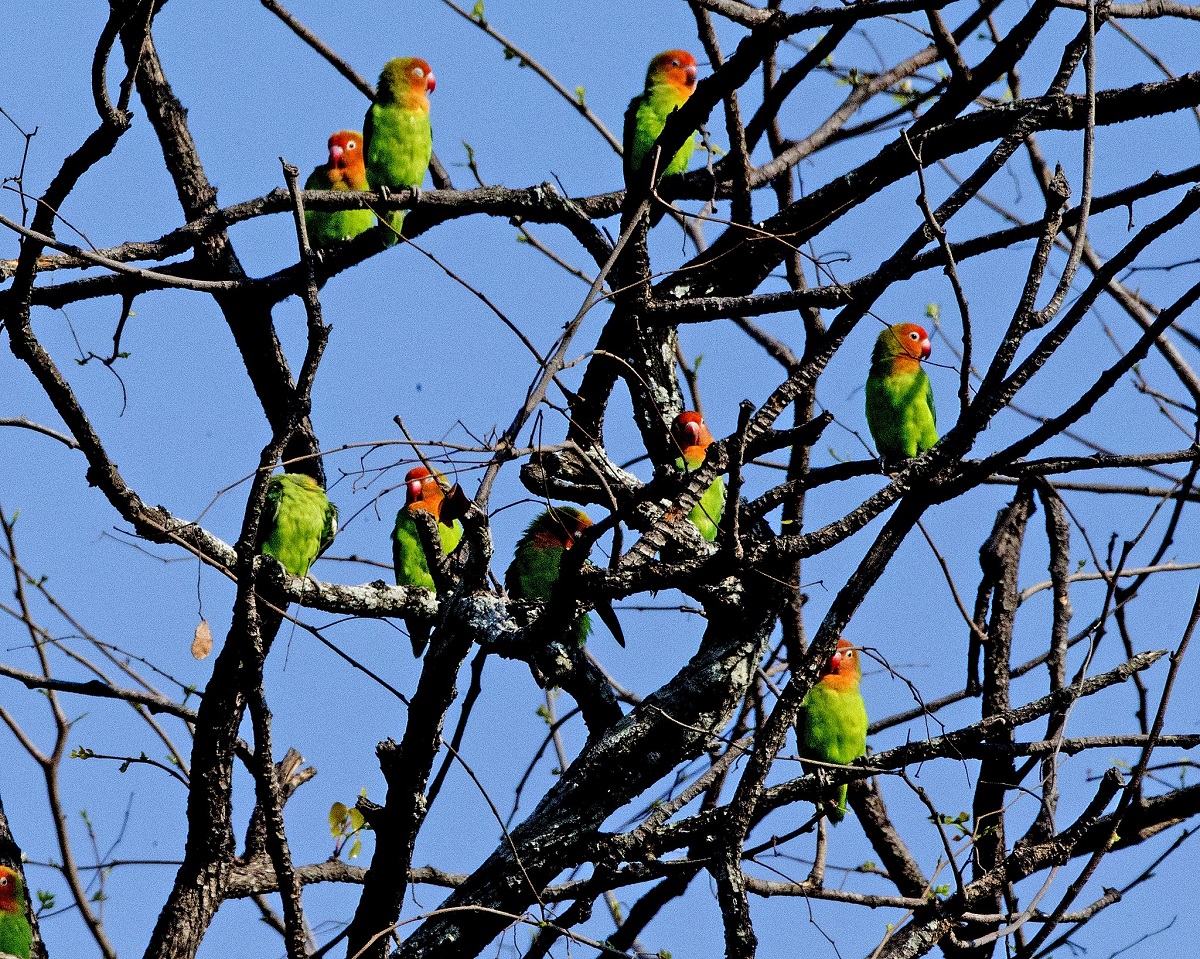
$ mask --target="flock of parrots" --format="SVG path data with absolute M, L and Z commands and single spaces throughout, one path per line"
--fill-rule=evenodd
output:
M 428 62 L 413 56 L 389 60 L 381 73 L 374 101 L 365 115 L 363 133 L 345 129 L 332 135 L 328 142 L 329 157 L 327 163 L 316 168 L 305 182 L 305 189 L 344 191 L 418 189 L 423 184 L 432 156 L 432 135 L 429 94 L 436 89 L 436 79 Z M 644 91 L 632 99 L 625 115 L 623 152 L 627 180 L 647 162 L 670 114 L 688 100 L 697 83 L 697 63 L 688 51 L 670 50 L 656 56 L 649 65 Z M 305 216 L 309 240 L 314 249 L 325 248 L 358 235 L 374 226 L 375 214 L 366 209 L 332 212 L 308 211 Z M 694 132 L 666 164 L 659 164 L 658 174 L 666 175 L 685 172 L 697 143 Z M 403 220 L 402 210 L 388 215 L 387 222 L 398 236 Z
M 432 154 L 428 95 L 437 85 L 429 64 L 420 58 L 395 58 L 384 67 L 375 101 L 365 117 L 365 136 L 345 130 L 329 139 L 329 161 L 308 178 L 305 188 L 343 190 L 420 187 Z M 938 442 L 932 385 L 920 363 L 932 350 L 927 333 L 918 324 L 900 323 L 881 330 L 874 348 L 866 388 L 866 416 L 884 466 L 917 456 Z M 797 727 L 800 756 L 820 763 L 847 764 L 865 754 L 868 719 L 860 691 L 861 667 L 859 651 L 847 640 L 839 639 L 838 648 L 803 701 Z M 290 574 L 303 578 L 337 533 L 337 510 L 316 480 L 304 474 L 284 473 L 271 478 L 260 526 L 259 550 L 279 561 Z M 577 507 L 557 506 L 538 514 L 519 541 L 504 580 L 513 599 L 547 602 L 556 585 L 563 556 L 593 521 Z M 449 556 L 464 535 L 461 521 L 442 514 L 447 495 L 443 477 L 420 465 L 406 473 L 406 502 L 397 515 L 392 540 L 396 584 L 437 591 L 413 515 L 424 510 L 436 520 L 442 552 Z M 669 115 L 686 101 L 696 84 L 696 61 L 687 51 L 669 50 L 650 62 L 644 91 L 632 100 L 625 116 L 626 176 L 644 164 Z M 0 952 L 30 959 L 31 932 L 21 876 L 6 866 L 0 866 Z M 311 244 L 319 249 L 371 229 L 376 214 L 364 209 L 330 213 L 311 211 L 305 214 Z M 713 438 L 699 412 L 687 411 L 675 417 L 670 434 L 680 454 L 675 467 L 689 472 L 701 467 Z M 715 542 L 726 500 L 724 481 L 718 476 L 688 515 L 706 541 Z M 830 788 L 819 807 L 835 824 L 845 815 L 847 785 Z M 663 168 L 665 174 L 684 172 L 695 147 L 695 133 Z M 422 655 L 431 630 L 424 621 L 410 620 L 408 624 L 414 655 Z M 570 642 L 583 645 L 592 629 L 586 614 L 571 625 Z M 597 609 L 623 646 L 624 640 L 611 609 Z M 390 226 L 399 232 L 403 213 L 389 215 Z

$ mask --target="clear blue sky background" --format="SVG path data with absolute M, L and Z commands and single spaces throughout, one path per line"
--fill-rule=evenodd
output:
M 107 354 L 120 303 L 108 298 L 35 314 L 35 329 L 79 393 L 126 479 L 143 496 L 234 541 L 247 486 L 210 501 L 252 470 L 268 433 L 220 313 L 204 295 L 163 291 L 139 298 L 123 340 L 122 386 L 100 364 L 75 365 L 81 350 Z M 314 393 L 314 424 L 325 448 L 399 439 L 392 417 L 399 413 L 415 437 L 463 442 L 509 424 L 537 365 L 493 315 L 415 250 L 400 247 L 331 280 L 322 296 L 333 333 Z M 418 53 L 435 67 L 434 146 L 458 186 L 471 186 L 462 140 L 471 143 L 486 180 L 515 187 L 557 179 L 571 196 L 620 188 L 621 161 L 585 121 L 481 32 L 440 4 L 292 3 L 291 10 L 372 81 L 389 57 Z M 135 549 L 101 495 L 86 485 L 83 458 L 41 435 L 0 429 L 0 505 L 19 513 L 22 560 L 93 633 L 201 688 L 212 667 L 189 656 L 191 634 L 202 612 L 222 642 L 233 592 L 227 580 L 166 548 Z M 323 159 L 330 131 L 361 126 L 365 98 L 256 2 L 173 0 L 156 20 L 155 41 L 223 206 L 281 187 L 280 155 L 306 172 Z M 266 671 L 278 750 L 294 744 L 320 772 L 287 806 L 294 861 L 319 862 L 333 849 L 324 818 L 332 801 L 384 795 L 374 744 L 403 730 L 403 705 L 307 636 L 284 632 Z M 652 54 L 672 46 L 700 49 L 683 3 L 488 2 L 487 19 L 574 88 L 615 132 Z M 88 69 L 107 5 L 67 0 L 8 8 L 0 41 L 0 105 L 28 131 L 37 126 L 24 181 L 36 196 L 95 124 Z M 968 633 L 927 544 L 910 537 L 846 633 L 879 651 L 929 699 L 961 686 Z M 505 220 L 471 217 L 439 227 L 419 243 L 490 297 L 544 351 L 581 304 L 586 287 L 524 244 Z M 185 790 L 158 771 L 97 760 L 64 764 L 65 805 L 82 861 L 92 861 L 77 811 L 87 809 L 101 849 L 120 859 L 179 858 Z M 86 176 L 60 212 L 97 247 L 158 237 L 181 224 L 179 207 L 139 102 L 133 126 L 111 157 Z M 541 694 L 521 664 L 492 661 L 463 752 L 502 811 L 542 737 Z M 344 529 L 330 554 L 387 561 L 404 451 L 358 447 L 326 461 Z M 900 913 L 790 900 L 753 901 L 762 955 L 866 955 Z M 1200 931 L 1194 908 L 1178 895 L 1194 878 L 1179 858 L 1079 937 L 1099 957 L 1173 921 L 1171 929 L 1123 955 L 1185 955 Z M 683 330 L 686 354 L 704 356 L 700 380 L 712 432 L 729 435 L 742 397 L 760 403 L 779 380 L 778 368 L 733 327 L 719 322 Z M 622 684 L 644 695 L 675 673 L 695 649 L 703 622 L 674 613 L 626 613 L 627 651 L 598 629 L 592 648 Z M 1097 194 L 1191 163 L 1199 139 L 1195 117 L 1183 113 L 1097 132 Z M 919 222 L 911 176 L 841 221 L 816 243 L 839 281 L 869 273 Z M 478 790 L 456 769 L 422 833 L 414 862 L 468 872 L 492 850 L 500 832 Z M 1136 332 L 1114 305 L 1105 302 L 1017 402 L 1043 415 L 1057 413 L 1116 352 L 1100 323 L 1128 345 Z M 862 323 L 832 363 L 817 396 L 838 418 L 814 453 L 814 465 L 865 456 L 862 381 L 877 322 Z M 969 604 L 979 578 L 977 550 L 1011 489 L 988 486 L 927 515 L 927 525 Z M 973 314 L 977 356 L 990 357 L 1014 308 L 1031 243 L 962 265 Z M 1189 442 L 1126 380 L 1099 405 L 1078 432 L 1118 451 L 1175 449 Z M 122 956 L 138 956 L 175 872 L 171 866 L 116 868 L 107 879 L 106 925 Z M 0 792 L 18 840 L 32 860 L 56 858 L 40 778 L 12 736 L 0 730 Z M 704 878 L 647 930 L 642 942 L 682 957 L 721 954 L 720 919 Z M 1138 649 L 1173 646 L 1186 620 L 1198 576 L 1176 572 L 1151 583 L 1129 617 Z M 71 700 L 72 742 L 103 753 L 162 756 L 162 748 L 125 709 Z M 327 636 L 405 691 L 419 676 L 405 637 L 389 624 L 363 621 L 333 625 Z M 1074 494 L 1067 499 L 1097 550 L 1139 532 L 1155 502 Z M 291 217 L 275 215 L 235 227 L 231 233 L 246 270 L 260 276 L 296 259 Z M 200 955 L 282 954 L 282 946 L 247 903 L 225 904 Z M 878 523 L 806 566 L 808 623 L 815 625 L 879 528 Z M 880 318 L 918 320 L 937 302 L 952 342 L 960 330 L 951 292 L 940 272 L 894 288 L 875 307 Z M 495 571 L 501 576 L 520 530 L 536 512 L 510 468 L 494 494 Z M 59 424 L 26 369 L 0 349 L 0 414 Z M 806 136 L 848 91 L 821 72 L 803 83 L 783 116 L 786 136 Z M 1070 734 L 1131 731 L 1134 691 L 1120 687 L 1074 711 Z M 929 873 L 942 849 L 923 809 L 901 784 L 884 782 L 885 796 Z M 1156 69 L 1109 29 L 1099 43 L 1099 88 L 1159 78 Z M 943 762 L 922 768 L 919 779 L 945 813 L 968 809 L 975 770 Z M 835 146 L 797 170 L 807 191 L 871 154 L 895 134 Z M 358 888 L 309 887 L 304 901 L 322 942 L 352 913 Z M 1131 753 L 1091 753 L 1067 761 L 1061 823 L 1069 822 L 1093 788 L 1081 782 Z M 1196 67 L 1194 32 L 1135 22 L 1134 29 L 1178 73 Z M 991 182 L 992 197 L 1029 219 L 1041 211 L 1023 156 Z M 1078 906 L 1131 877 L 1174 837 L 1174 832 L 1105 863 Z M 1018 617 L 1013 659 L 1020 662 L 1046 648 L 1050 593 L 1032 599 Z M 845 513 L 883 481 L 869 478 L 820 489 L 809 505 L 812 526 Z M 44 701 L 5 680 L 0 700 L 43 746 L 51 732 Z M 911 707 L 910 689 L 877 668 L 864 681 L 872 717 Z M 87 933 L 69 910 L 41 927 L 54 956 L 91 954 Z M 644 452 L 619 390 L 610 408 L 606 440 L 619 462 Z M 957 377 L 945 342 L 935 341 L 932 376 L 944 425 L 955 421 Z M 1141 273 L 1129 282 L 1161 306 L 1194 280 L 1195 268 Z M 875 858 L 852 817 L 832 835 L 830 865 L 853 867 Z M 1078 196 L 1081 136 L 1048 134 L 1041 141 L 1050 163 L 1063 163 Z M 875 23 L 870 38 L 888 61 L 924 42 L 902 23 Z M 1168 718 L 1169 731 L 1196 731 L 1196 675 L 1187 669 Z M 303 312 L 294 298 L 276 310 L 277 326 L 296 368 L 303 353 Z M 1059 55 L 1046 41 L 1024 62 L 1025 95 L 1041 93 Z M 668 271 L 691 255 L 668 220 L 654 237 L 655 268 Z M 1021 585 L 1046 578 L 1041 512 L 1031 521 Z M 1150 250 L 1145 264 L 1189 260 L 1197 244 L 1192 225 Z M 1110 255 L 1126 237 L 1124 210 L 1094 220 L 1096 248 Z M 10 619 L 0 629 L 0 656 L 33 669 L 25 633 Z M 0 117 L 0 176 L 17 174 L 24 140 Z M 313 574 L 342 583 L 390 577 L 386 571 L 322 561 Z M 878 67 L 873 46 L 858 34 L 838 48 L 838 66 Z M 953 239 L 999 228 L 1003 221 L 979 207 L 952 221 Z M 1030 426 L 1007 413 L 982 437 L 981 452 L 1002 446 Z M 1104 589 L 1088 584 L 1073 592 L 1077 630 L 1099 611 Z M 536 234 L 584 270 L 593 267 L 564 231 L 541 227 Z M 798 317 L 783 313 L 762 325 L 800 350 Z M 1184 562 L 1197 559 L 1195 524 L 1185 521 L 1170 556 Z M 806 806 L 769 819 L 755 840 L 796 827 Z M 1138 226 L 1178 202 L 1179 191 L 1134 208 Z M 31 884 L 69 898 L 56 872 L 30 865 Z M 524 812 L 554 780 L 546 760 L 525 792 Z M 576 344 L 580 355 L 594 342 L 608 309 L 595 309 Z M 404 917 L 438 904 L 443 891 L 418 887 Z M 927 733 L 918 723 L 877 737 L 876 750 Z M 1076 32 L 1081 16 L 1059 10 L 1048 41 Z M 891 893 L 883 879 L 848 875 L 846 889 Z M 1178 394 L 1153 356 L 1141 367 L 1154 385 Z M 938 718 L 952 727 L 979 715 L 973 701 Z M 749 495 L 775 484 L 778 472 L 750 470 Z M 1111 667 L 1121 656 L 1110 636 L 1091 671 Z M 544 438 L 555 442 L 565 430 L 558 413 L 546 411 Z M 1037 672 L 1015 686 L 1027 700 L 1045 691 Z M 928 173 L 935 203 L 952 188 L 942 171 Z M 799 880 L 808 866 L 782 857 L 770 865 Z M 241 775 L 237 813 L 248 817 L 253 788 Z M 799 58 L 814 31 L 780 54 L 785 65 Z M 1075 529 L 1072 555 L 1093 568 L 1084 539 Z M 588 931 L 602 937 L 612 929 L 599 906 Z M 0 212 L 19 218 L 18 197 L 1 193 Z M 797 858 L 811 856 L 811 836 L 786 847 Z M 0 234 L 0 258 L 15 257 L 15 237 Z M 1037 811 L 1032 799 L 1017 798 L 1017 822 Z M 1012 3 L 999 16 L 1002 28 L 1026 9 Z M 975 39 L 963 51 L 975 63 L 988 47 Z M 583 743 L 580 725 L 565 730 L 569 750 Z M 46 625 L 65 638 L 74 631 L 46 613 Z M 757 79 L 743 91 L 743 110 L 756 104 Z M 722 117 L 712 118 L 713 141 L 726 144 Z M 1064 439 L 1047 451 L 1079 453 L 1083 447 Z M 952 161 L 965 175 L 982 151 Z M 1147 678 L 1154 692 L 1166 673 L 1161 663 Z M 945 15 L 957 23 L 967 6 L 953 3 Z M 720 28 L 727 52 L 738 34 Z M 773 212 L 765 193 L 755 213 Z

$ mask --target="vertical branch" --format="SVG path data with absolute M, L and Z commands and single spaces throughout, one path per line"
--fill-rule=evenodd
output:
M 1066 659 L 1072 610 L 1069 587 L 1070 575 L 1070 530 L 1063 501 L 1049 482 L 1040 479 L 1035 485 L 1045 511 L 1045 522 L 1050 551 L 1049 569 L 1053 594 L 1052 622 L 1047 668 L 1049 676 L 1049 691 L 1054 692 L 1062 688 L 1066 681 Z M 1044 759 L 1041 766 L 1043 803 L 1034 824 L 1030 829 L 1028 839 L 1032 841 L 1047 839 L 1053 834 L 1058 795 L 1057 776 L 1058 755 L 1056 751 Z M 1065 708 L 1048 714 L 1045 739 L 1055 741 L 1064 735 L 1067 713 Z
M 1035 509 L 1031 486 L 1021 485 L 1008 506 L 999 512 L 992 533 L 980 550 L 980 564 L 990 592 L 990 611 L 984 655 L 981 716 L 985 718 L 1005 713 L 1011 708 L 1010 689 L 1010 654 L 1014 621 L 1018 603 L 1018 573 L 1026 524 Z M 973 876 L 978 879 L 1003 863 L 1007 855 L 1004 816 L 1005 795 L 1015 784 L 1012 755 L 1003 748 L 1014 742 L 1011 728 L 999 732 L 988 740 L 1001 747 L 994 756 L 983 760 L 980 766 L 973 804 Z M 968 948 L 946 950 L 959 959 L 981 959 L 992 952 L 990 948 Z M 998 886 L 979 911 L 1000 913 L 1002 889 Z M 985 924 L 968 924 L 960 939 L 978 939 L 992 928 Z

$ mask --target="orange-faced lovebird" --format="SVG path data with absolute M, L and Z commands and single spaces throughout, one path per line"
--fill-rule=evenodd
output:
M 7 866 L 0 866 L 0 953 L 16 956 L 22 959 L 29 959 L 32 940 L 32 930 L 26 915 L 26 902 L 23 883 L 20 874 Z
M 436 80 L 429 64 L 421 58 L 403 57 L 389 61 L 381 73 L 374 102 L 367 112 L 364 124 L 367 178 L 372 189 L 419 188 L 424 181 L 432 156 L 432 141 L 429 94 L 435 90 Z M 396 211 L 388 219 L 393 229 L 399 233 L 404 211 Z
M 682 455 L 676 461 L 676 466 L 682 470 L 693 471 L 702 465 L 713 438 L 700 413 L 693 411 L 684 411 L 677 415 L 671 426 L 671 437 Z M 725 486 L 722 478 L 717 476 L 688 515 L 706 541 L 715 541 L 725 506 Z
M 930 381 L 920 362 L 930 356 L 931 344 L 925 329 L 913 323 L 897 323 L 881 331 L 874 347 L 866 389 L 866 415 L 869 428 L 883 461 L 912 458 L 932 447 L 938 440 L 934 399 Z
M 697 81 L 697 64 L 692 54 L 683 50 L 669 50 L 654 57 L 649 64 L 643 92 L 632 99 L 625 114 L 623 140 L 623 149 L 626 184 L 631 184 L 634 174 L 650 156 L 655 143 L 662 131 L 669 115 L 684 104 L 694 91 Z M 693 132 L 672 157 L 659 159 L 656 172 L 659 176 L 685 172 L 696 145 L 696 136 Z
M 861 665 L 859 652 L 847 639 L 839 638 L 837 650 L 822 669 L 819 679 L 804 698 L 797 719 L 797 737 L 801 756 L 825 763 L 848 764 L 865 754 L 868 722 L 864 701 L 860 693 Z M 822 807 L 835 825 L 843 819 L 846 809 L 847 784 L 843 784 L 831 789 L 822 799 Z
M 506 589 L 513 598 L 540 601 L 548 601 L 557 583 L 564 552 L 576 547 L 577 538 L 593 523 L 585 512 L 574 507 L 558 506 L 546 510 L 533 520 L 516 546 L 513 560 L 506 572 L 505 581 Z M 597 602 L 596 610 L 622 647 L 626 644 L 623 634 L 610 604 Z M 592 628 L 589 614 L 585 614 L 572 625 L 569 637 L 571 644 L 579 646 L 586 642 Z
M 274 557 L 294 576 L 306 576 L 313 562 L 332 542 L 337 530 L 337 509 L 328 499 L 324 490 L 317 481 L 308 475 L 286 473 L 273 476 L 269 482 L 265 504 L 258 531 L 258 552 Z
M 370 189 L 366 176 L 362 133 L 344 130 L 331 135 L 328 142 L 329 158 L 327 163 L 314 169 L 304 185 L 306 190 L 361 191 Z M 306 211 L 305 218 L 311 246 L 315 249 L 324 248 L 357 235 L 371 228 L 374 222 L 374 214 L 368 209 L 329 212 Z
M 446 498 L 441 474 L 433 474 L 424 466 L 417 466 L 408 471 L 406 478 L 406 504 L 398 512 L 393 533 L 393 557 L 397 585 L 421 587 L 436 592 L 436 588 L 413 514 L 421 510 L 428 513 L 436 520 L 442 553 L 447 555 L 455 549 L 463 536 L 463 524 L 456 518 L 450 526 L 442 521 L 442 508 Z M 428 642 L 430 631 L 428 624 L 413 619 L 406 621 L 415 657 L 420 657 Z

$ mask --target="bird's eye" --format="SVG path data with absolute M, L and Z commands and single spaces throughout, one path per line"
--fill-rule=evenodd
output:
M 9 882 L 8 877 L 0 877 L 0 887 L 7 886 Z
M 415 78 L 419 79 L 423 79 L 425 76 L 425 72 L 421 67 L 417 66 L 412 69 L 412 74 Z
M 352 140 L 346 144 L 346 150 L 353 150 L 357 148 L 357 142 Z
M 914 331 L 909 334 L 910 339 L 915 340 L 919 339 L 919 338 L 918 334 Z
M 680 62 L 677 58 L 673 58 L 670 62 L 671 66 L 676 67 L 681 66 Z

